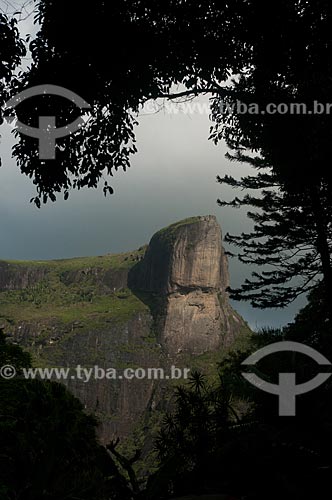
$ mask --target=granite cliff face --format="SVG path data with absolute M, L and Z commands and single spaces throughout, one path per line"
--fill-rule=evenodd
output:
M 19 290 L 28 288 L 34 285 L 40 281 L 44 278 L 44 269 L 40 268 L 35 268 L 20 266 L 14 264 L 10 264 L 6 262 L 0 261 L 0 292 L 8 290 Z
M 144 260 L 137 270 L 137 278 L 133 280 L 133 286 L 146 291 L 167 295 L 178 292 L 186 293 L 192 290 L 212 291 L 223 290 L 229 286 L 229 279 L 227 261 L 222 245 L 222 238 L 221 229 L 214 216 L 202 216 L 178 222 L 156 233 L 152 238 L 146 252 Z
M 231 343 L 236 335 L 236 325 L 241 326 L 241 321 L 229 305 L 226 290 L 229 285 L 229 278 L 227 258 L 223 249 L 221 229 L 214 216 L 202 216 L 179 222 L 155 234 L 151 240 L 143 261 L 134 267 L 129 276 L 129 283 L 132 288 L 161 296 L 164 300 L 164 323 L 159 325 L 159 337 L 168 354 L 173 356 L 182 352 L 186 352 L 195 355 L 214 350 Z
M 250 333 L 243 319 L 230 307 L 226 291 L 229 281 L 227 262 L 222 245 L 221 230 L 214 216 L 201 216 L 181 221 L 155 234 L 148 246 L 126 254 L 43 262 L 0 262 L 0 325 L 12 340 L 30 351 L 36 367 L 90 367 L 114 368 L 120 371 L 126 368 L 164 368 L 167 372 L 173 364 L 184 367 L 212 365 L 212 360 L 239 337 Z M 88 382 L 70 378 L 64 381 L 72 392 L 81 399 L 87 410 L 95 413 L 101 423 L 99 434 L 101 441 L 107 442 L 116 435 L 127 435 L 139 424 L 146 426 L 163 412 L 168 383 L 156 380 L 92 379 Z M 206 356 L 211 356 L 209 363 Z

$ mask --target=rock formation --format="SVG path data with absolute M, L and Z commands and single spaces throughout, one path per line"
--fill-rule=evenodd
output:
M 185 352 L 195 355 L 214 350 L 231 343 L 234 338 L 234 323 L 242 323 L 229 305 L 226 289 L 229 285 L 229 277 L 227 259 L 222 244 L 221 229 L 215 216 L 202 216 L 178 222 L 156 233 L 151 240 L 143 261 L 133 268 L 129 276 L 129 283 L 132 288 L 159 295 L 164 298 L 164 323 L 159 326 L 159 339 L 169 355 Z

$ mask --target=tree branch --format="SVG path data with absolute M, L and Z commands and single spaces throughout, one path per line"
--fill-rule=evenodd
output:
M 213 94 L 217 94 L 222 96 L 226 96 L 228 93 L 226 89 L 220 88 L 208 87 L 210 88 L 197 89 L 193 89 L 173 94 L 168 94 L 163 93 L 156 96 L 153 98 L 163 98 L 172 100 L 184 97 L 189 97 L 191 96 L 196 97 L 200 95 L 211 93 Z

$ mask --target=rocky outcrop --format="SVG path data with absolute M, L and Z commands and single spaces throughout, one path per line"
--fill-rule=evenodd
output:
M 41 281 L 45 275 L 45 271 L 42 267 L 36 266 L 32 267 L 17 265 L 3 261 L 0 261 L 0 292 L 8 290 L 18 290 L 30 287 Z
M 187 219 L 174 224 L 156 233 L 152 238 L 146 252 L 143 262 L 136 266 L 130 278 L 132 287 L 150 292 L 168 295 L 180 291 L 200 290 L 205 291 L 225 290 L 229 285 L 229 278 L 227 260 L 223 250 L 221 229 L 215 217 L 210 215 Z
M 129 275 L 129 284 L 134 289 L 162 296 L 164 300 L 164 323 L 159 325 L 159 337 L 168 354 L 172 356 L 184 352 L 196 355 L 218 349 L 232 341 L 236 332 L 236 326 L 241 327 L 241 321 L 230 307 L 226 290 L 229 285 L 228 263 L 222 244 L 222 233 L 215 216 L 209 215 L 186 219 L 158 232 L 152 237 L 143 261 L 134 267 Z

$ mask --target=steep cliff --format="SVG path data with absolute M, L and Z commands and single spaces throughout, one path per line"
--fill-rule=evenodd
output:
M 172 364 L 190 367 L 198 365 L 209 370 L 213 359 L 239 337 L 250 333 L 247 325 L 229 305 L 226 289 L 229 281 L 227 262 L 221 242 L 221 230 L 214 216 L 203 216 L 182 221 L 158 232 L 148 246 L 126 254 L 43 262 L 0 262 L 0 325 L 13 341 L 28 349 L 32 353 L 35 367 L 94 367 L 124 369 L 128 367 L 145 369 L 163 367 L 167 372 Z M 100 420 L 100 437 L 103 442 L 109 441 L 115 435 L 128 435 L 141 421 L 145 424 L 163 411 L 165 402 L 164 393 L 172 382 L 144 379 L 110 379 L 92 377 L 88 382 L 70 376 L 64 383 L 82 400 L 88 411 L 94 412 Z
M 149 244 L 143 262 L 135 270 L 136 276 L 132 277 L 133 286 L 146 291 L 167 295 L 177 292 L 186 292 L 199 289 L 204 291 L 215 290 L 224 290 L 229 284 L 229 279 L 227 262 L 222 245 L 222 238 L 221 229 L 214 216 L 202 216 L 183 220 L 157 232 L 152 238 Z
M 159 323 L 158 331 L 160 340 L 169 355 L 174 355 L 185 352 L 195 355 L 214 350 L 231 344 L 243 322 L 230 307 L 226 290 L 229 285 L 228 263 L 222 244 L 221 229 L 214 216 L 202 216 L 178 222 L 156 233 L 151 240 L 143 260 L 129 272 L 129 284 L 132 289 L 141 290 L 162 297 L 164 301 L 163 324 Z

